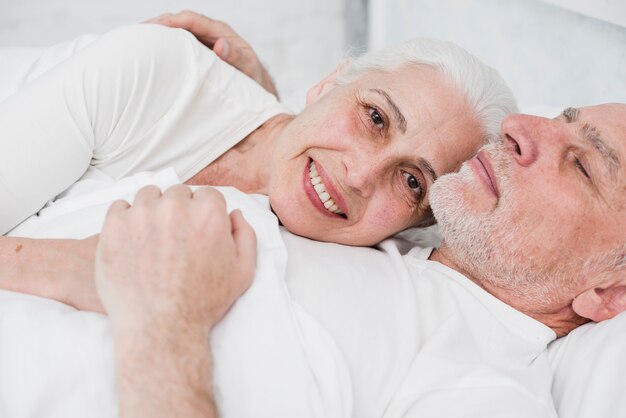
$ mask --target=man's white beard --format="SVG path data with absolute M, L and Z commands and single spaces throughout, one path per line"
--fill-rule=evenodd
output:
M 501 195 L 497 205 L 493 209 L 478 214 L 469 206 L 463 190 L 467 187 L 477 188 L 479 181 L 468 164 L 464 164 L 459 172 L 446 175 L 437 180 L 431 189 L 429 197 L 432 209 L 442 235 L 442 249 L 447 257 L 472 278 L 506 290 L 510 295 L 543 304 L 555 297 L 554 288 L 559 276 L 557 271 L 549 271 L 533 262 L 532 257 L 528 257 L 522 236 L 516 229 L 514 201 L 509 184 L 511 168 L 507 162 L 506 152 L 501 144 L 494 144 L 487 147 L 496 174 Z

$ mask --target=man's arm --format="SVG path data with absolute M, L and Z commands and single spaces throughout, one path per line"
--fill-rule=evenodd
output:
M 167 13 L 149 20 L 145 23 L 156 23 L 171 27 L 184 29 L 190 32 L 202 43 L 213 50 L 219 57 L 256 81 L 265 89 L 278 98 L 277 90 L 273 80 L 266 69 L 262 64 L 251 45 L 246 41 L 226 23 L 191 11 L 186 10 L 175 14 Z
M 194 194 L 187 186 L 179 185 L 169 189 L 163 194 L 153 185 L 139 191 L 132 208 L 122 200 L 114 203 L 109 211 L 98 246 L 96 260 L 96 279 L 98 292 L 111 321 L 114 340 L 121 417 L 213 417 L 218 415 L 212 396 L 211 360 L 208 342 L 210 330 L 251 283 L 256 257 L 256 241 L 253 231 L 238 211 L 228 216 L 223 196 L 212 188 L 198 189 Z

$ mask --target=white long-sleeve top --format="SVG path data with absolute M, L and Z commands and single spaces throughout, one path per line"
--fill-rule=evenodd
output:
M 0 103 L 0 234 L 4 234 L 73 184 L 92 166 L 115 179 L 139 172 L 160 170 L 172 166 L 181 180 L 186 181 L 271 117 L 285 111 L 274 96 L 266 92 L 255 82 L 221 60 L 186 31 L 156 25 L 141 24 L 121 28 L 105 34 L 27 83 Z

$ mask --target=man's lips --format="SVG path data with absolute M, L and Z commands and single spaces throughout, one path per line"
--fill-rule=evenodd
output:
M 317 209 L 325 215 L 333 218 L 346 219 L 347 217 L 345 202 L 336 190 L 336 189 L 320 164 L 308 158 L 303 175 L 303 184 L 306 194 Z M 342 214 L 334 213 L 325 207 L 324 203 L 320 200 L 320 196 L 311 182 L 310 168 L 313 161 L 314 163 L 317 174 L 321 179 L 326 192 L 331 198 L 342 213 Z
M 476 156 L 476 157 L 470 160 L 472 168 L 481 180 L 493 194 L 496 198 L 500 198 L 500 194 L 496 178 L 494 174 L 493 168 L 490 160 L 486 152 L 481 150 Z

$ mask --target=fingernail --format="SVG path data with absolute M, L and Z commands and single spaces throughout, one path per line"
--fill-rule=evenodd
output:
M 230 52 L 230 45 L 228 41 L 224 39 L 223 46 L 221 57 L 225 60 L 228 56 Z

